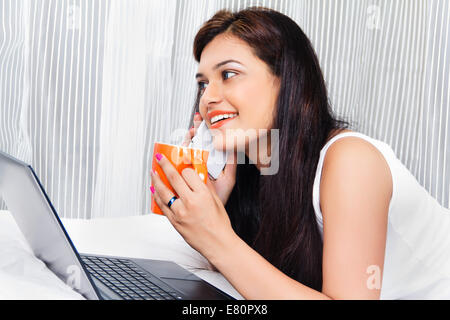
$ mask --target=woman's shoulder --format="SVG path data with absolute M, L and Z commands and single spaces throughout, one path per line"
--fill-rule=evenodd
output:
M 334 198 L 343 196 L 342 192 L 347 192 L 340 187 L 344 186 L 346 190 L 353 190 L 353 196 L 357 196 L 358 191 L 363 196 L 369 196 L 370 194 L 379 199 L 384 198 L 388 201 L 392 195 L 392 189 L 393 183 L 390 169 L 388 164 L 382 153 L 370 142 L 357 136 L 347 136 L 336 140 L 331 144 L 326 152 L 323 163 L 321 180 L 320 185 L 320 201 L 322 206 L 324 201 L 330 200 L 334 203 Z M 354 132 L 347 129 L 345 132 Z M 341 130 L 338 134 L 343 133 Z
M 332 142 L 328 147 L 324 156 L 323 167 L 323 171 L 328 167 L 338 168 L 337 165 L 345 165 L 366 164 L 370 169 L 370 166 L 375 166 L 381 168 L 389 169 L 388 163 L 380 150 L 372 143 L 360 136 L 363 134 L 347 129 L 337 131 L 330 133 L 327 143 L 332 139 L 338 135 L 346 133 L 356 133 L 356 136 L 353 135 L 341 137 Z
M 377 158 L 380 160 L 385 160 L 385 158 L 377 147 L 372 143 L 368 141 L 369 137 L 358 132 L 347 129 L 331 132 L 326 143 L 328 143 L 337 136 L 346 133 L 355 133 L 356 135 L 343 136 L 331 143 L 327 148 L 324 161 L 324 167 L 326 162 L 327 163 L 333 162 L 339 158 L 351 158 L 355 157 L 361 160 L 367 159 L 372 157 Z

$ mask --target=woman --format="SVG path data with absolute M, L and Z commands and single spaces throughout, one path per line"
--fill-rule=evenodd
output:
M 348 129 L 348 123 L 335 119 L 329 105 L 324 79 L 311 43 L 296 23 L 286 16 L 270 9 L 253 8 L 234 13 L 221 10 L 201 27 L 194 40 L 194 55 L 199 64 L 197 77 L 198 89 L 195 124 L 204 118 L 209 128 L 223 133 L 226 143 L 215 141 L 216 148 L 229 151 L 244 150 L 250 164 L 229 163 L 216 181 L 210 179 L 205 186 L 192 169 L 185 169 L 180 176 L 164 155 L 155 156 L 180 198 L 168 204 L 174 195 L 153 172 L 152 177 L 154 197 L 168 219 L 189 244 L 207 258 L 228 280 L 245 299 L 328 299 L 431 298 L 450 297 L 450 239 L 446 230 L 450 230 L 449 212 L 437 204 L 400 162 L 387 144 Z M 271 175 L 260 175 L 266 150 L 250 153 L 250 146 L 262 139 L 262 134 L 234 144 L 227 134 L 232 129 L 250 130 L 255 129 L 279 130 L 279 141 L 277 147 L 279 166 L 278 173 Z M 216 122 L 219 114 L 231 114 L 232 118 Z M 432 241 L 435 234 L 440 237 L 438 241 Z

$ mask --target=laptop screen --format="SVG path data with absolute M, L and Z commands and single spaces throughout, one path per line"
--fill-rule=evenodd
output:
M 99 299 L 99 295 L 89 276 L 80 262 L 79 256 L 75 248 L 63 226 L 52 204 L 38 178 L 31 166 L 5 153 L 0 151 L 0 194 L 36 257 L 43 261 L 49 269 L 53 272 L 63 281 L 87 299 Z

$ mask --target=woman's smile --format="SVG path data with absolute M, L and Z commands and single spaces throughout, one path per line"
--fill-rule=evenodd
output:
M 233 120 L 238 116 L 238 112 L 234 111 L 214 110 L 209 112 L 208 111 L 207 118 L 210 123 L 210 128 L 212 129 L 216 129 Z

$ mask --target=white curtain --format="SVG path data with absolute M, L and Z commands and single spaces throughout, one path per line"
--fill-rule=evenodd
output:
M 172 134 L 176 129 L 187 128 L 196 90 L 194 77 L 197 67 L 192 54 L 193 39 L 200 25 L 221 8 L 236 10 L 253 5 L 263 5 L 285 13 L 296 21 L 312 41 L 322 65 L 334 112 L 355 124 L 353 129 L 388 143 L 421 184 L 445 207 L 450 207 L 450 99 L 449 94 L 450 66 L 450 0 L 279 0 L 254 1 L 234 0 L 203 1 L 191 0 L 0 0 L 0 149 L 33 165 L 58 212 L 63 217 L 82 218 L 124 216 L 150 213 L 150 171 L 153 141 L 177 143 L 181 139 Z

